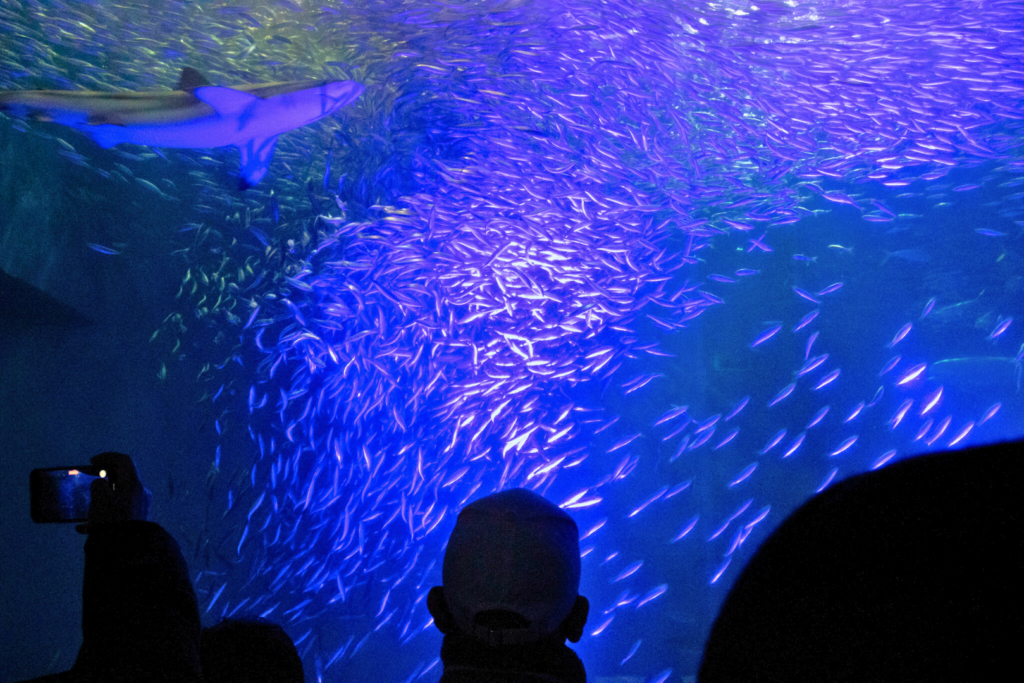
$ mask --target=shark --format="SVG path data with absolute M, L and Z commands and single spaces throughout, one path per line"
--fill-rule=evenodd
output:
M 0 111 L 17 118 L 50 121 L 81 131 L 105 150 L 124 143 L 158 147 L 195 149 L 234 146 L 240 151 L 240 190 L 257 184 L 268 173 L 278 135 L 315 122 L 354 102 L 364 92 L 364 85 L 354 81 L 296 81 L 241 85 L 231 87 L 211 85 L 198 70 L 185 66 L 173 91 L 119 92 L 52 90 L 0 91 Z

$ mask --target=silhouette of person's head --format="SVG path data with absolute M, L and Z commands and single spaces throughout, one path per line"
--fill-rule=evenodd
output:
M 302 663 L 292 640 L 280 626 L 267 620 L 258 618 L 229 618 L 212 627 L 203 629 L 201 640 L 201 661 L 205 683 L 304 683 L 304 676 Z
M 1024 470 L 1024 441 L 913 457 L 877 471 L 857 475 L 827 488 L 788 517 L 758 549 L 729 592 L 707 640 L 697 680 L 703 683 L 746 683 L 752 681 L 795 683 L 814 681 L 891 683 L 1000 680 L 1016 668 L 1024 617 L 1019 582 L 1024 566 L 1020 483 Z
M 566 639 L 575 643 L 581 639 L 589 610 L 588 600 L 578 594 L 580 578 L 579 529 L 572 518 L 558 507 L 537 494 L 524 489 L 511 489 L 482 498 L 466 506 L 460 513 L 448 544 L 443 565 L 443 587 L 433 587 L 428 595 L 427 605 L 438 629 L 446 635 L 464 635 L 492 648 L 536 644 L 564 644 Z

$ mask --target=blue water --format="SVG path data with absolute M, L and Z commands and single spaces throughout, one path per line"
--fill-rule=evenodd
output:
M 51 305 L 19 301 L 28 314 L 3 321 L 0 369 L 0 503 L 5 647 L 0 681 L 67 669 L 79 644 L 81 541 L 71 530 L 30 525 L 26 477 L 31 468 L 75 463 L 109 448 L 132 453 L 155 498 L 151 516 L 177 537 L 190 566 L 206 626 L 226 615 L 265 615 L 282 623 L 300 647 L 309 681 L 437 680 L 440 640 L 422 601 L 439 579 L 444 542 L 463 503 L 505 486 L 530 486 L 566 508 L 580 524 L 584 557 L 581 589 L 593 608 L 579 652 L 592 680 L 683 681 L 694 674 L 716 611 L 750 555 L 791 510 L 836 480 L 921 453 L 1018 437 L 1024 430 L 1024 232 L 1021 224 L 1020 47 L 1013 31 L 973 31 L 979 16 L 995 27 L 1019 26 L 1019 5 L 916 7 L 897 14 L 871 3 L 828 7 L 601 5 L 583 2 L 544 6 L 299 6 L 136 5 L 124 16 L 101 4 L 5 7 L 3 45 L 37 67 L 7 70 L 2 88 L 169 88 L 186 62 L 224 85 L 296 78 L 355 79 L 368 86 L 358 103 L 317 125 L 281 136 L 269 178 L 246 193 L 237 192 L 235 150 L 102 149 L 56 124 L 5 120 L 0 133 L 0 267 L 93 319 L 92 326 L 71 325 Z M 58 20 L 71 9 L 100 33 Z

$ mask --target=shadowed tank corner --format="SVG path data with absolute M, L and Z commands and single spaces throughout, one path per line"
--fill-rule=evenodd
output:
M 94 321 L 74 308 L 28 282 L 0 270 L 0 326 L 5 330 L 14 330 L 33 329 L 43 327 L 53 329 L 74 329 L 93 325 Z

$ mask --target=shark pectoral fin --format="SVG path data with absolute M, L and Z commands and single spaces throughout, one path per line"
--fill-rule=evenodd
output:
M 244 110 L 261 99 L 257 97 L 241 91 L 230 88 L 217 86 L 207 86 L 197 88 L 193 91 L 193 95 L 203 102 L 211 107 L 221 116 L 234 116 L 244 112 Z
M 267 173 L 269 164 L 273 156 L 277 137 L 261 139 L 252 139 L 245 143 L 238 145 L 240 156 L 240 180 L 239 187 L 243 190 L 256 185 Z

